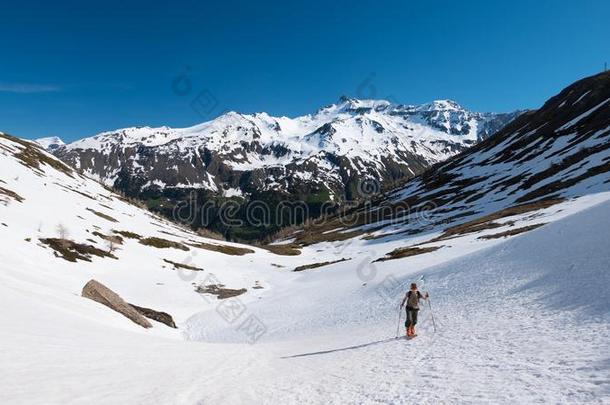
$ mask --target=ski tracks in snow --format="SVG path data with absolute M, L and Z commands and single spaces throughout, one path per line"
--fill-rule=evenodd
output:
M 572 312 L 549 309 L 542 304 L 541 295 L 536 289 L 521 291 L 536 276 L 511 273 L 511 268 L 484 264 L 474 272 L 457 270 L 451 274 L 444 273 L 440 279 L 429 277 L 436 293 L 433 297 L 438 331 L 434 334 L 428 306 L 422 306 L 417 338 L 410 340 L 371 335 L 375 331 L 386 331 L 391 335 L 395 329 L 395 323 L 381 323 L 368 330 L 346 331 L 351 334 L 350 344 L 316 348 L 309 340 L 268 343 L 262 352 L 275 352 L 277 357 L 252 357 L 235 382 L 240 388 L 240 396 L 234 397 L 219 392 L 212 396 L 210 403 L 236 403 L 244 400 L 244 396 L 258 403 L 400 404 L 419 403 L 493 403 L 497 404 L 530 403 L 606 403 L 610 398 L 610 377 L 607 364 L 600 363 L 600 353 L 608 353 L 609 344 L 602 336 L 610 336 L 610 328 L 606 322 Z
M 236 382 L 241 388 L 240 401 L 244 400 L 244 392 L 258 403 L 402 404 L 413 403 L 516 403 L 603 403 L 609 399 L 607 367 L 593 361 L 603 349 L 595 337 L 609 332 L 604 324 L 588 325 L 586 334 L 570 320 L 563 319 L 566 315 L 542 313 L 532 316 L 531 308 L 515 311 L 494 312 L 493 308 L 480 311 L 466 320 L 460 311 L 448 312 L 439 331 L 434 333 L 428 319 L 423 324 L 416 339 L 410 340 L 402 339 L 363 345 L 357 348 L 336 350 L 283 359 L 277 358 L 264 364 L 256 359 Z M 558 322 L 566 325 L 566 334 L 557 336 Z M 231 396 L 221 395 L 210 402 L 220 400 L 231 403 Z M 531 316 L 525 327 L 519 327 L 523 316 Z

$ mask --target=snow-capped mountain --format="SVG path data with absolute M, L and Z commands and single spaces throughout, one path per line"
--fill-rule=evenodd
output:
M 184 129 L 140 127 L 116 130 L 74 142 L 54 150 L 55 155 L 72 166 L 129 195 L 151 201 L 158 209 L 167 211 L 178 202 L 188 199 L 191 190 L 196 190 L 207 199 L 221 197 L 243 197 L 245 201 L 261 199 L 275 203 L 288 199 L 301 200 L 313 206 L 325 201 L 357 200 L 361 197 L 360 186 L 365 179 L 377 179 L 382 188 L 388 189 L 397 182 L 420 173 L 429 166 L 453 156 L 492 134 L 519 114 L 472 113 L 452 101 L 444 100 L 417 106 L 392 104 L 386 101 L 349 99 L 343 96 L 338 103 L 327 106 L 310 115 L 295 118 L 273 117 L 265 113 L 249 115 L 231 112 L 203 124 Z
M 250 115 L 229 112 L 212 121 L 185 129 L 139 127 L 112 131 L 71 143 L 56 150 L 57 156 L 79 169 L 98 178 L 105 183 L 127 191 L 166 188 L 201 188 L 222 193 L 251 193 L 255 191 L 279 190 L 290 193 L 306 184 L 308 189 L 325 189 L 336 199 L 351 198 L 349 185 L 356 179 L 371 177 L 393 181 L 420 173 L 424 168 L 452 156 L 493 133 L 514 118 L 517 114 L 471 113 L 452 101 L 444 100 L 418 106 L 394 105 L 386 101 L 349 99 L 342 96 L 339 102 L 318 110 L 315 114 L 295 118 L 273 117 L 265 113 Z
M 524 113 L 497 133 L 464 152 L 437 165 L 409 181 L 405 185 L 350 212 L 350 215 L 359 217 L 356 228 L 351 227 L 352 235 L 359 233 L 375 239 L 395 238 L 399 235 L 427 234 L 426 238 L 418 242 L 417 247 L 437 247 L 453 235 L 489 229 L 520 233 L 513 220 L 498 220 L 529 212 L 534 212 L 581 196 L 610 190 L 610 71 L 577 81 L 549 100 L 538 110 Z M 333 229 L 326 237 L 330 238 L 347 230 L 340 217 L 323 225 L 328 229 L 313 228 L 299 234 L 296 239 L 297 246 L 308 243 L 307 237 Z
M 52 152 L 59 148 L 60 147 L 65 145 L 65 144 L 60 138 L 56 136 L 51 136 L 53 137 L 47 137 L 36 139 L 35 142 L 47 150 L 51 152 Z

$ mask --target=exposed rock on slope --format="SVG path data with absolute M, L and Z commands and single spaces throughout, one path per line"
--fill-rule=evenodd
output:
M 82 292 L 82 296 L 100 303 L 127 317 L 135 323 L 145 328 L 153 327 L 148 320 L 136 309 L 122 299 L 119 295 L 100 283 L 94 280 L 90 280 L 83 288 Z
M 141 307 L 133 304 L 128 304 L 132 307 L 139 313 L 147 318 L 151 319 L 164 324 L 172 328 L 177 328 L 177 327 L 171 315 L 164 312 L 158 311 L 148 308 Z

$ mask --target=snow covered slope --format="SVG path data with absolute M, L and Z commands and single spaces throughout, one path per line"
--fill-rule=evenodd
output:
M 130 203 L 93 180 L 79 174 L 34 144 L 0 133 L 0 237 L 3 243 L 2 256 L 3 271 L 1 276 L 6 285 L 35 285 L 31 289 L 44 296 L 55 288 L 69 297 L 79 293 L 89 279 L 94 278 L 110 287 L 134 304 L 168 312 L 173 316 L 178 324 L 200 308 L 202 299 L 192 282 L 228 265 L 245 270 L 240 273 L 234 273 L 223 281 L 227 288 L 246 288 L 250 294 L 257 283 L 265 287 L 267 283 L 248 270 L 252 256 L 260 255 L 270 262 L 277 256 L 264 250 L 227 243 L 200 237 Z M 176 334 L 163 325 L 158 325 L 151 333 Z M 99 305 L 89 302 L 85 307 L 94 310 Z M 122 321 L 127 329 L 140 328 Z M 104 319 L 121 318 L 110 313 Z M 27 283 L 15 280 L 25 275 Z M 93 313 L 106 313 L 103 308 Z
M 574 201 L 563 206 L 564 211 L 544 214 L 544 221 L 550 224 L 518 237 L 487 240 L 478 239 L 483 233 L 454 239 L 447 250 L 370 265 L 368 254 L 377 254 L 380 247 L 371 242 L 354 242 L 342 249 L 344 258 L 362 251 L 350 261 L 306 272 L 281 294 L 251 304 L 249 308 L 269 325 L 269 331 L 253 351 L 256 360 L 240 368 L 239 377 L 207 383 L 198 399 L 211 402 L 304 403 L 358 404 L 363 403 L 490 403 L 499 404 L 528 403 L 605 404 L 610 400 L 610 368 L 607 357 L 610 347 L 610 305 L 607 240 L 610 235 L 607 220 L 610 214 L 609 192 Z M 430 292 L 432 308 L 425 303 L 421 312 L 417 338 L 411 341 L 394 340 L 398 319 L 397 304 L 411 281 L 418 281 L 422 290 Z M 209 313 L 201 313 L 189 321 L 191 337 L 219 342 L 236 342 L 237 334 Z M 239 393 L 229 390 L 233 382 L 239 387 Z M 263 353 L 273 353 L 277 357 L 269 359 Z
M 5 248 L 0 251 L 0 403 L 171 403 L 186 404 L 297 403 L 330 404 L 409 403 L 580 403 L 605 404 L 610 401 L 610 304 L 607 241 L 610 237 L 610 190 L 608 182 L 608 97 L 610 75 L 600 75 L 574 84 L 539 109 L 469 152 L 442 164 L 393 193 L 315 227 L 308 227 L 265 249 L 204 239 L 134 206 L 29 143 L 0 134 L 0 237 Z M 148 331 L 97 303 L 80 297 L 81 286 L 94 277 L 134 304 L 173 314 L 178 330 L 156 323 Z M 423 305 L 416 340 L 394 339 L 402 330 L 397 307 L 407 285 L 414 280 L 431 295 L 430 305 Z M 48 241 L 59 237 L 96 248 L 83 250 L 87 260 L 68 261 Z M 380 213 L 384 204 L 397 207 L 408 198 L 416 209 L 398 217 L 394 211 L 368 221 L 361 214 Z M 108 236 L 122 236 L 122 244 L 108 245 Z
M 352 238 L 304 246 L 299 256 L 278 256 L 257 248 L 241 257 L 192 247 L 196 244 L 221 242 L 197 237 L 131 205 L 23 141 L 0 134 L 0 154 L 2 198 L 0 235 L 4 248 L 0 252 L 0 364 L 0 402 L 13 404 L 108 403 L 209 404 L 278 403 L 348 404 L 377 403 L 606 403 L 610 398 L 610 366 L 607 360 L 610 338 L 610 307 L 607 241 L 609 237 L 610 193 L 592 193 L 530 213 L 516 214 L 500 228 L 478 230 L 443 241 L 444 249 L 388 261 L 372 262 L 390 250 L 417 243 L 430 235 L 409 235 L 383 240 Z M 177 319 L 178 331 L 157 323 L 147 331 L 107 308 L 79 296 L 83 284 L 92 277 L 101 281 L 133 303 L 169 312 Z M 105 246 L 100 235 L 136 232 L 143 238 L 153 236 L 185 245 L 187 250 L 142 245 L 133 235 L 111 253 L 117 258 L 92 256 L 89 261 L 67 262 L 40 241 L 58 235 L 57 224 L 64 224 L 63 237 L 95 246 Z M 428 305 L 420 312 L 419 337 L 412 341 L 394 340 L 398 319 L 397 304 L 409 282 L 414 281 L 431 293 L 436 332 Z M 226 299 L 194 292 L 195 285 L 208 285 L 211 279 L 232 289 L 247 288 L 246 294 Z M 521 236 L 496 236 L 505 229 L 547 224 Z M 349 260 L 294 272 L 296 266 L 342 259 Z M 163 259 L 203 269 L 175 268 Z

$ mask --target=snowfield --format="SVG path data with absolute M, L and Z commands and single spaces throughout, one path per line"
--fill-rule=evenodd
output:
M 548 403 L 610 403 L 610 255 L 608 251 L 610 207 L 610 191 L 575 197 L 535 212 L 515 215 L 499 227 L 430 243 L 438 230 L 422 235 L 324 242 L 304 247 L 300 256 L 281 256 L 262 249 L 202 238 L 126 202 L 97 183 L 74 172 L 43 163 L 35 170 L 18 157 L 25 145 L 0 136 L 0 308 L 0 403 L 15 404 L 224 404 L 331 403 L 342 404 L 475 403 L 479 404 Z M 112 252 L 117 258 L 91 256 L 91 261 L 70 262 L 59 257 L 41 239 L 58 237 L 60 223 L 72 241 L 108 249 L 102 236 L 125 231 L 180 243 L 189 250 L 148 246 L 126 237 Z M 179 328 L 175 330 L 155 321 L 152 329 L 143 329 L 112 310 L 80 296 L 83 285 L 92 278 L 102 282 L 131 303 L 171 313 Z M 431 294 L 431 301 L 422 305 L 416 340 L 396 339 L 399 301 L 412 280 Z M 439 250 L 395 260 L 372 263 L 394 249 L 419 243 L 443 246 Z M 195 286 L 212 282 L 233 289 L 247 288 L 246 294 L 224 300 L 195 291 Z M 237 256 L 192 246 L 203 243 L 251 249 L 252 253 Z M 529 225 L 542 225 L 518 236 L 483 239 L 479 237 Z M 342 259 L 346 261 L 297 272 L 291 271 L 299 266 Z M 204 269 L 200 272 L 174 267 L 171 262 Z

